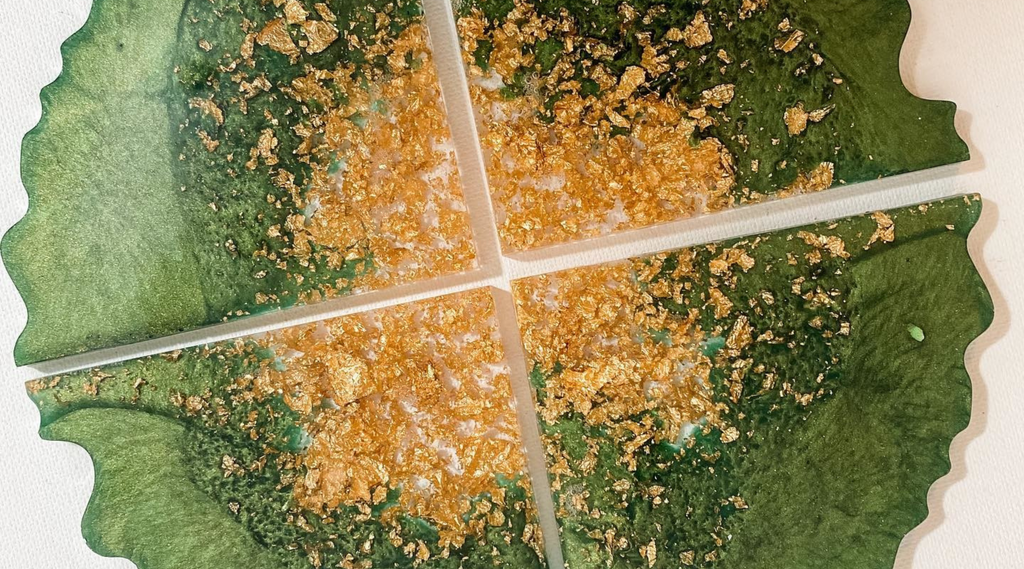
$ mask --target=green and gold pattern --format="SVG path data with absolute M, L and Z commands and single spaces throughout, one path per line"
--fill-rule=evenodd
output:
M 29 306 L 29 324 L 16 349 L 16 360 L 22 364 L 157 337 L 274 308 L 473 269 L 476 256 L 419 0 L 298 2 L 176 0 L 153 2 L 98 0 L 86 25 L 64 45 L 64 74 L 43 92 L 43 120 L 23 141 L 23 178 L 30 195 L 30 213 L 3 238 L 4 261 Z
M 719 0 L 662 2 L 646 0 L 463 0 L 456 3 L 458 25 L 502 240 L 512 250 L 530 249 L 668 221 L 963 160 L 969 153 L 953 128 L 954 105 L 917 99 L 904 88 L 899 77 L 899 52 L 909 24 L 909 6 L 901 0 Z
M 890 569 L 901 538 L 925 518 L 927 487 L 949 470 L 949 443 L 970 421 L 971 381 L 964 367 L 964 350 L 992 321 L 992 303 L 967 253 L 966 239 L 980 212 L 980 199 L 972 196 L 581 269 L 516 281 L 517 307 L 536 397 L 567 566 L 575 569 L 659 567 Z
M 95 0 L 89 20 L 63 47 L 64 72 L 43 94 L 43 118 L 24 140 L 22 168 L 30 209 L 0 244 L 6 266 L 28 305 L 29 322 L 15 349 L 16 363 L 27 364 L 168 335 L 247 315 L 420 281 L 423 297 L 393 289 L 375 311 L 360 303 L 350 315 L 39 379 L 28 384 L 46 439 L 79 443 L 93 458 L 97 479 L 82 527 L 96 553 L 127 558 L 141 568 L 478 569 L 500 567 L 570 569 L 889 569 L 901 538 L 927 514 L 926 489 L 949 469 L 949 443 L 970 419 L 971 388 L 963 353 L 991 322 L 993 306 L 965 244 L 980 214 L 981 198 L 966 196 L 587 267 L 557 252 L 559 272 L 521 257 L 513 282 L 501 255 L 477 254 L 473 235 L 511 254 L 965 160 L 968 150 L 953 128 L 954 105 L 914 98 L 900 82 L 898 58 L 910 16 L 906 0 L 455 0 L 199 0 Z M 483 183 L 464 199 L 451 131 L 469 133 L 474 120 L 482 155 L 496 224 L 466 206 L 488 202 Z M 462 60 L 434 61 L 428 32 L 450 6 Z M 447 115 L 443 99 L 465 71 L 475 116 Z M 438 279 L 481 268 L 479 282 Z
M 397 568 L 542 567 L 542 551 L 503 350 L 497 336 L 493 302 L 487 290 L 476 291 L 293 328 L 261 336 L 179 351 L 32 382 L 28 388 L 42 415 L 42 437 L 77 443 L 90 451 L 98 480 L 83 525 L 86 540 L 98 553 L 129 558 L 141 568 Z

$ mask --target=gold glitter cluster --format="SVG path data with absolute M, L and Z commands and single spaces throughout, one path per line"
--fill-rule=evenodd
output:
M 708 378 L 713 362 L 699 348 L 704 335 L 697 325 L 698 309 L 682 317 L 672 314 L 655 302 L 656 297 L 680 297 L 682 284 L 674 285 L 667 280 L 651 281 L 661 268 L 662 258 L 655 258 L 652 264 L 641 261 L 615 263 L 518 280 L 514 286 L 518 317 L 526 353 L 547 379 L 544 398 L 537 404 L 540 416 L 550 425 L 571 414 L 580 414 L 588 424 L 608 426 L 613 437 L 630 441 L 622 447 L 624 464 L 635 469 L 634 453 L 647 442 L 677 441 L 684 426 L 706 418 L 716 423 L 717 410 L 712 402 Z M 657 430 L 648 411 L 655 411 L 665 424 Z M 563 465 L 554 464 L 551 471 L 556 475 L 568 473 Z M 683 262 L 676 270 L 677 276 L 685 275 L 691 268 Z
M 524 457 L 504 354 L 498 335 L 493 300 L 487 290 L 478 290 L 275 332 L 260 341 L 280 355 L 282 365 L 265 364 L 256 385 L 262 394 L 281 394 L 289 406 L 310 419 L 304 427 L 313 440 L 301 459 L 308 472 L 294 487 L 298 504 L 321 513 L 343 504 L 366 510 L 387 500 L 388 490 L 399 489 L 403 512 L 434 521 L 440 529 L 442 546 L 459 544 L 488 525 L 502 525 L 505 495 L 495 476 L 517 477 L 524 471 Z M 465 522 L 473 498 L 488 494 L 487 509 L 477 503 L 476 516 Z M 394 508 L 383 512 L 394 516 Z
M 297 207 L 304 208 L 304 215 L 295 214 L 288 220 L 295 253 L 301 257 L 308 256 L 315 244 L 337 251 L 339 265 L 346 254 L 357 257 L 372 253 L 376 271 L 359 284 L 370 288 L 427 277 L 465 271 L 474 267 L 474 251 L 469 220 L 462 198 L 460 182 L 425 28 L 420 24 L 408 27 L 394 42 L 379 42 L 367 50 L 367 59 L 386 55 L 391 74 L 378 77 L 365 90 L 351 67 L 343 64 L 333 71 L 317 70 L 296 80 L 284 91 L 303 103 L 315 101 L 326 110 L 310 117 L 309 123 L 295 129 L 305 139 L 297 152 L 313 169 L 304 200 L 289 173 L 279 174 L 275 183 L 292 193 Z M 335 108 L 332 88 L 347 94 L 349 102 Z M 358 242 L 364 252 L 351 247 Z
M 248 113 L 248 101 L 257 96 L 286 97 L 300 104 L 302 115 L 266 116 L 272 126 L 251 135 L 254 143 L 248 156 L 241 160 L 248 171 L 266 165 L 273 185 L 287 193 L 289 202 L 267 195 L 268 204 L 291 209 L 285 224 L 269 227 L 266 238 L 282 241 L 283 255 L 313 271 L 318 260 L 337 270 L 346 262 L 372 258 L 374 271 L 358 271 L 357 282 L 340 281 L 305 294 L 304 301 L 333 296 L 339 288 L 375 288 L 474 268 L 475 252 L 455 158 L 425 26 L 417 22 L 394 35 L 388 13 L 376 12 L 373 37 L 362 37 L 336 27 L 337 18 L 325 4 L 316 4 L 316 11 L 307 11 L 297 0 L 274 0 L 279 15 L 260 29 L 246 19 L 244 29 L 247 34 L 231 67 L 253 69 L 262 49 L 287 55 L 304 73 L 287 84 L 274 85 L 262 74 L 251 78 L 244 70 L 234 75 L 241 95 L 233 99 L 239 113 Z M 387 60 L 386 68 L 340 61 L 328 68 L 317 68 L 299 56 L 320 53 L 339 40 L 362 50 L 366 61 Z M 280 136 L 288 130 L 302 138 L 295 155 L 311 172 L 301 176 L 284 168 L 279 154 Z M 190 105 L 223 124 L 223 111 L 214 100 L 194 99 Z M 209 133 L 196 132 L 212 153 L 220 144 Z M 271 257 L 283 271 L 290 266 L 278 254 L 264 250 L 255 254 Z M 256 303 L 279 300 L 273 295 L 260 295 Z M 301 283 L 303 275 L 289 274 Z
M 713 366 L 727 368 L 729 398 L 737 404 L 743 393 L 744 378 L 749 371 L 767 372 L 742 354 L 757 342 L 784 343 L 787 339 L 753 328 L 746 310 L 761 314 L 761 305 L 735 306 L 723 291 L 735 288 L 738 279 L 757 264 L 749 253 L 758 247 L 760 239 L 730 247 L 704 246 L 714 255 L 703 268 L 695 265 L 696 249 L 684 249 L 667 254 L 528 278 L 514 283 L 517 312 L 527 356 L 546 379 L 543 396 L 537 403 L 539 416 L 550 425 L 577 413 L 587 424 L 605 426 L 618 443 L 624 465 L 635 468 L 635 454 L 644 444 L 663 441 L 679 443 L 686 428 L 720 428 L 723 443 L 736 441 L 741 433 L 726 422 L 725 407 L 713 402 L 709 375 Z M 823 258 L 849 259 L 844 240 L 834 235 L 800 231 L 788 236 L 811 247 L 803 258 L 809 268 L 822 262 Z M 816 287 L 805 291 L 805 277 L 794 280 L 792 294 L 799 295 L 809 308 L 835 307 L 837 291 Z M 892 220 L 882 212 L 872 216 L 879 226 L 866 247 L 878 241 L 891 242 L 895 231 Z M 559 476 L 575 472 L 557 445 L 549 445 L 556 488 Z M 777 386 L 771 372 L 764 387 L 806 403 L 821 393 L 796 393 L 787 382 Z M 713 359 L 702 348 L 708 338 L 717 338 L 725 344 Z M 724 324 L 703 331 L 698 323 L 705 312 Z M 683 296 L 699 285 L 701 303 L 692 305 Z M 661 300 L 689 307 L 682 314 L 668 312 Z M 587 475 L 596 463 L 596 456 L 579 464 L 579 474 Z M 775 293 L 763 290 L 760 301 L 769 307 L 776 302 Z M 669 272 L 662 270 L 670 254 L 676 266 Z M 709 279 L 705 285 L 695 278 L 706 271 Z M 650 414 L 653 410 L 663 424 L 656 426 Z M 787 262 L 793 266 L 800 261 L 790 254 Z M 839 333 L 849 334 L 848 322 Z M 817 320 L 810 325 L 821 328 Z
M 522 250 L 646 226 L 730 207 L 735 202 L 729 191 L 736 187 L 734 157 L 718 138 L 699 135 L 717 122 L 710 111 L 727 107 L 736 95 L 733 84 L 708 85 L 697 101 L 681 101 L 670 95 L 659 96 L 649 85 L 663 75 L 680 71 L 668 63 L 671 55 L 681 50 L 702 48 L 714 39 L 705 15 L 700 11 L 685 29 L 672 28 L 656 43 L 640 24 L 648 19 L 625 3 L 620 6 L 624 34 L 635 34 L 644 49 L 641 64 L 629 67 L 618 77 L 603 62 L 616 56 L 615 48 L 578 32 L 574 17 L 564 10 L 559 19 L 540 14 L 528 0 L 515 0 L 515 6 L 502 22 L 489 22 L 478 8 L 458 20 L 464 60 L 469 71 L 471 96 L 483 126 L 481 137 L 500 234 L 507 248 Z M 824 164 L 816 172 L 802 175 L 788 193 L 815 191 L 832 186 L 832 164 Z M 541 75 L 534 47 L 548 38 L 558 38 L 564 47 L 553 68 Z M 508 98 L 501 89 L 520 71 L 532 78 L 525 96 Z M 600 95 L 583 94 L 576 73 L 579 68 L 600 87 Z M 557 92 L 561 96 L 554 105 L 553 121 L 545 120 L 543 92 Z M 475 63 L 475 52 L 483 40 L 491 45 L 486 71 Z M 745 1 L 739 11 L 742 19 L 764 6 L 765 2 Z M 810 113 L 806 120 L 820 121 L 831 109 Z M 727 54 L 719 53 L 724 64 L 732 63 Z

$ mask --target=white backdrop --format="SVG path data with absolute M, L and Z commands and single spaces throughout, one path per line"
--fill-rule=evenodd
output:
M 971 346 L 967 358 L 974 385 L 974 412 L 969 428 L 953 441 L 952 472 L 935 484 L 929 495 L 930 517 L 903 541 L 896 569 L 959 569 L 1024 567 L 1024 386 L 1022 375 L 1024 324 L 1024 196 L 1019 195 L 1024 176 L 1024 63 L 1024 3 L 1017 0 L 911 0 L 915 17 L 902 56 L 902 73 L 907 86 L 919 96 L 958 102 L 957 129 L 970 144 L 973 158 L 966 164 L 836 190 L 681 223 L 573 252 L 575 259 L 594 261 L 913 203 L 960 193 L 980 192 L 986 200 L 982 220 L 970 241 L 971 251 L 995 301 L 995 322 L 989 331 Z M 134 567 L 125 560 L 100 558 L 89 550 L 80 534 L 80 521 L 92 487 L 93 471 L 86 452 L 74 445 L 41 441 L 37 436 L 38 414 L 24 392 L 23 382 L 58 369 L 14 368 L 11 356 L 14 341 L 25 324 L 25 309 L 6 272 L 0 271 L 0 480 L 0 568 L 44 567 L 49 568 L 105 569 Z M 0 0 L 0 231 L 5 231 L 24 214 L 27 202 L 19 177 L 20 139 L 40 118 L 39 90 L 58 76 L 61 64 L 59 45 L 86 21 L 90 0 Z M 502 260 L 503 273 L 485 284 L 506 287 L 505 277 L 557 267 L 559 259 L 539 257 L 525 262 Z M 448 102 L 454 113 L 462 101 Z M 467 185 L 477 177 L 465 175 Z

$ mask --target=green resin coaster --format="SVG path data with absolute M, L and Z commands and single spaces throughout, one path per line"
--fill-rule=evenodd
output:
M 101 555 L 127 557 L 141 569 L 428 568 L 543 567 L 542 549 L 511 390 L 490 292 L 484 289 L 293 328 L 256 337 L 175 352 L 32 382 L 28 388 L 41 413 L 43 438 L 78 443 L 91 453 L 96 469 L 96 484 L 82 526 L 88 544 Z
M 890 569 L 902 536 L 927 516 L 927 487 L 949 470 L 949 442 L 969 423 L 972 385 L 963 363 L 966 346 L 992 322 L 992 303 L 967 252 L 966 238 L 979 217 L 981 201 L 970 196 L 594 267 L 534 277 L 514 283 L 519 322 L 532 373 L 564 555 L 570 569 L 715 567 L 721 569 L 802 568 Z
M 43 91 L 43 120 L 24 140 L 22 172 L 30 198 L 29 213 L 2 241 L 3 260 L 28 305 L 29 323 L 16 348 L 16 362 L 26 364 L 92 349 L 139 341 L 273 308 L 473 269 L 475 263 L 471 232 L 419 0 L 303 0 L 95 0 L 88 23 L 63 46 L 64 70 L 59 79 Z
M 899 75 L 899 52 L 911 19 L 906 0 L 682 0 L 668 3 L 641 0 L 462 0 L 454 3 L 472 97 L 481 126 L 481 139 L 501 237 L 507 249 L 522 250 L 650 225 L 732 207 L 965 160 L 969 152 L 954 130 L 954 104 L 920 100 L 905 90 Z

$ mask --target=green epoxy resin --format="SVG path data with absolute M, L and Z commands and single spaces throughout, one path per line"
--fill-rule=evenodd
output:
M 717 418 L 686 425 L 675 440 L 654 434 L 669 417 L 664 403 L 635 415 L 592 421 L 586 418 L 616 402 L 607 384 L 596 384 L 564 410 L 552 396 L 566 393 L 564 373 L 628 368 L 629 362 L 560 361 L 547 373 L 543 368 L 548 347 L 525 344 L 536 368 L 533 374 L 567 566 L 573 569 L 706 568 L 891 569 L 900 539 L 927 516 L 927 488 L 950 469 L 949 446 L 954 436 L 968 425 L 971 409 L 971 382 L 964 365 L 965 348 L 992 322 L 992 302 L 967 252 L 966 240 L 979 215 L 982 201 L 972 196 L 684 250 L 632 261 L 632 277 L 616 285 L 650 292 L 649 315 L 665 308 L 669 321 L 690 318 L 704 340 L 694 346 L 685 369 L 708 357 L 707 390 L 698 390 L 717 411 Z M 561 306 L 553 285 L 520 280 L 521 318 L 556 317 L 553 328 L 571 326 L 577 312 L 587 310 L 589 292 L 605 285 L 592 267 L 569 303 Z M 724 271 L 712 263 L 732 247 L 750 257 Z M 547 304 L 531 304 L 526 294 L 538 285 Z M 552 276 L 554 283 L 576 282 L 573 271 Z M 643 341 L 635 337 L 600 338 L 602 343 Z M 622 424 L 651 426 L 616 435 Z M 718 289 L 729 304 L 708 292 Z M 680 284 L 678 298 L 667 291 Z M 549 307 L 563 306 L 559 317 Z
M 735 84 L 736 100 L 715 113 L 718 121 L 702 135 L 719 138 L 735 156 L 738 175 L 736 199 L 745 199 L 744 190 L 770 194 L 793 183 L 798 173 L 812 170 L 819 162 L 835 161 L 837 180 L 852 183 L 965 160 L 969 150 L 953 128 L 954 104 L 920 99 L 908 92 L 900 80 L 899 54 L 910 23 L 910 6 L 903 0 L 771 0 L 766 2 L 725 0 L 664 2 L 633 0 L 542 0 L 531 3 L 539 14 L 570 18 L 578 27 L 576 34 L 553 33 L 531 51 L 536 60 L 534 72 L 523 69 L 507 84 L 507 97 L 522 96 L 537 77 L 551 71 L 565 54 L 562 35 L 574 35 L 579 51 L 579 37 L 595 38 L 613 50 L 614 56 L 592 57 L 618 78 L 631 66 L 643 66 L 644 44 L 657 43 L 673 28 L 685 31 L 698 11 L 703 12 L 714 39 L 698 49 L 677 49 L 665 62 L 675 67 L 640 89 L 663 96 L 669 94 L 686 101 L 698 100 L 704 90 L 723 84 Z M 818 129 L 810 124 L 801 137 L 789 137 L 783 118 L 786 110 L 802 102 L 807 111 L 836 105 Z M 515 4 L 510 0 L 468 0 L 457 4 L 460 17 L 479 10 L 493 26 L 500 26 Z M 792 55 L 774 48 L 776 38 L 786 40 L 797 29 L 805 34 Z M 603 94 L 580 67 L 573 78 L 581 81 L 583 93 Z M 549 111 L 564 93 L 542 87 Z M 487 41 L 478 48 L 474 62 L 485 63 L 492 47 Z M 789 21 L 789 32 L 780 30 L 782 21 Z M 756 172 L 750 168 L 753 160 L 760 162 Z M 718 52 L 722 50 L 730 63 L 723 61 Z M 752 7 L 743 18 L 745 4 Z M 815 53 L 823 59 L 816 65 Z
M 377 269 L 379 248 L 368 239 L 307 241 L 301 232 L 312 224 L 344 224 L 346 213 L 323 222 L 318 200 L 309 198 L 314 164 L 336 162 L 322 144 L 327 114 L 336 109 L 341 123 L 366 128 L 362 105 L 385 112 L 384 101 L 361 100 L 398 75 L 386 51 L 412 27 L 423 26 L 419 0 L 340 1 L 287 3 L 292 14 L 282 33 L 293 40 L 294 54 L 263 33 L 270 22 L 287 17 L 283 8 L 264 1 L 96 0 L 87 24 L 63 45 L 64 70 L 60 78 L 42 91 L 43 119 L 23 142 L 23 178 L 32 204 L 26 217 L 3 238 L 3 260 L 28 305 L 29 323 L 16 348 L 16 362 L 26 364 L 93 349 L 126 344 L 318 298 L 347 294 Z M 332 70 L 345 67 L 345 80 L 322 79 L 316 100 L 289 91 L 294 81 L 316 70 Z M 455 253 L 456 265 L 427 267 L 436 273 L 461 271 L 472 259 L 471 245 L 467 254 Z M 312 21 L 328 36 L 344 31 L 326 46 L 309 47 Z M 352 215 L 369 216 L 373 202 L 353 196 Z M 413 71 L 423 62 L 411 54 L 398 65 Z M 312 151 L 297 152 L 308 138 L 321 145 Z
M 46 439 L 78 443 L 91 454 L 96 470 L 96 484 L 81 527 L 89 546 L 101 555 L 128 558 L 141 569 L 306 569 L 324 567 L 365 568 L 483 569 L 493 567 L 542 568 L 530 496 L 518 480 L 498 475 L 497 485 L 503 493 L 497 506 L 487 494 L 472 499 L 492 505 L 486 514 L 502 516 L 500 525 L 491 524 L 459 545 L 441 546 L 438 528 L 428 519 L 417 517 L 399 507 L 400 489 L 392 489 L 383 501 L 365 509 L 341 505 L 322 515 L 304 508 L 295 500 L 295 484 L 301 484 L 308 470 L 295 463 L 310 442 L 299 425 L 304 417 L 291 409 L 280 397 L 252 397 L 251 385 L 261 368 L 275 365 L 255 343 L 240 341 L 167 354 L 33 382 L 29 390 L 41 413 L 41 435 Z M 474 509 L 464 517 L 467 522 L 482 516 Z
M 550 144 L 554 151 L 577 144 L 576 137 L 584 136 L 583 146 L 614 146 L 616 137 L 641 138 L 655 126 L 644 98 L 652 96 L 681 108 L 679 122 L 695 121 L 691 144 L 718 140 L 727 150 L 727 165 L 709 174 L 729 178 L 728 189 L 706 187 L 697 193 L 705 199 L 697 205 L 678 205 L 679 213 L 670 215 L 642 208 L 630 209 L 635 180 L 616 190 L 613 176 L 582 180 L 573 199 L 588 200 L 588 192 L 609 194 L 620 199 L 634 216 L 621 230 L 800 192 L 854 183 L 965 160 L 969 150 L 954 130 L 954 104 L 920 99 L 909 93 L 900 80 L 899 55 L 910 21 L 910 8 L 905 0 L 727 0 L 662 2 L 641 0 L 468 0 L 456 3 L 465 54 L 485 130 L 484 145 L 499 153 L 527 130 L 542 141 L 548 139 L 542 128 L 489 109 L 506 101 L 529 100 L 524 106 L 553 131 L 576 120 L 587 127 Z M 567 209 L 554 192 L 549 207 L 551 218 L 514 217 L 515 223 L 547 224 L 556 238 L 533 229 L 534 236 L 513 225 L 503 228 L 507 243 L 519 249 L 592 236 L 595 232 L 556 229 Z M 504 161 L 489 164 L 493 196 L 504 211 L 516 212 L 519 180 L 507 179 Z M 607 201 L 579 220 L 601 223 L 608 212 L 621 216 Z M 578 168 L 621 170 L 614 159 L 587 166 L 584 152 Z M 645 192 L 692 192 L 692 186 L 665 189 L 654 184 Z M 813 172 L 824 173 L 821 164 L 832 165 L 834 174 L 808 181 Z M 556 176 L 558 167 L 539 166 L 535 176 Z M 790 126 L 787 111 L 799 108 L 805 115 Z M 501 144 L 487 142 L 486 128 L 492 127 Z M 530 199 L 546 200 L 542 187 Z M 728 86 L 730 95 L 708 95 Z M 516 134 L 505 136 L 503 128 L 512 128 Z M 646 160 L 659 167 L 653 154 Z

